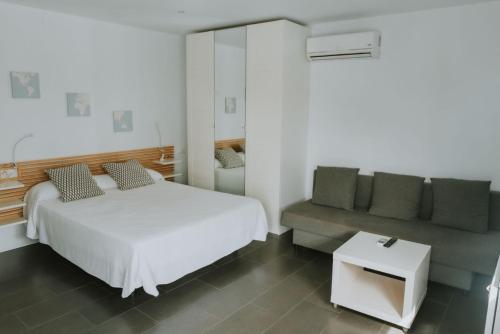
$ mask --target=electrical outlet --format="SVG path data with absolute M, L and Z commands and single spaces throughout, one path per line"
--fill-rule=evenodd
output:
M 7 169 L 0 169 L 0 180 L 15 179 L 18 177 L 18 172 L 16 168 L 9 168 Z

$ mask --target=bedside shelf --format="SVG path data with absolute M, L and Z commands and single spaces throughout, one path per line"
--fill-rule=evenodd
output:
M 164 161 L 160 161 L 160 160 L 153 161 L 153 163 L 160 165 L 164 165 L 163 166 L 167 165 L 171 165 L 176 164 L 181 162 L 181 160 L 171 159 L 165 159 Z
M 24 218 L 14 218 L 10 219 L 0 220 L 0 230 L 2 227 L 11 226 L 24 224 L 28 221 Z
M 13 209 L 22 208 L 26 205 L 24 201 L 20 200 L 9 200 L 7 201 L 0 201 L 0 211 L 4 211 Z
M 24 187 L 24 184 L 18 181 L 9 181 L 7 182 L 0 182 L 0 191 L 22 188 Z

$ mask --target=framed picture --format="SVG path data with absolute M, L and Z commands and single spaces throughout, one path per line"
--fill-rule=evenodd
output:
M 40 91 L 39 74 L 31 72 L 10 72 L 11 87 L 12 93 L 12 98 L 28 98 L 35 99 L 40 98 Z
M 113 124 L 114 132 L 129 132 L 133 131 L 133 120 L 132 111 L 114 111 L 113 114 Z
M 236 97 L 226 97 L 225 100 L 225 113 L 232 114 L 236 113 Z
M 67 93 L 67 115 L 70 117 L 77 117 L 90 116 L 91 112 L 90 103 L 90 95 L 86 93 Z

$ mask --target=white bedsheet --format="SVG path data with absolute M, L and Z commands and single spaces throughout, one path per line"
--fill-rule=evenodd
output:
M 41 242 L 49 245 L 58 253 L 83 269 L 114 287 L 122 288 L 122 297 L 128 297 L 136 288 L 143 287 L 148 294 L 158 295 L 157 285 L 170 283 L 225 256 L 255 240 L 265 241 L 268 229 L 264 211 L 260 202 L 254 199 L 209 191 L 165 181 L 149 186 L 127 191 L 107 190 L 104 196 L 64 203 L 57 198 L 29 203 L 28 236 L 34 238 L 38 235 Z
M 227 169 L 223 168 L 215 168 L 215 190 L 222 192 L 239 195 L 245 195 L 245 167 L 238 167 L 236 168 L 231 168 Z

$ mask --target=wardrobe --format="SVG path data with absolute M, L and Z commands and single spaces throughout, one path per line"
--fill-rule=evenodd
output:
M 279 224 L 282 210 L 292 204 L 304 200 L 305 196 L 309 94 L 309 66 L 305 51 L 308 28 L 286 20 L 246 25 L 245 93 L 244 102 L 245 122 L 244 126 L 245 138 L 244 151 L 245 157 L 244 190 L 245 195 L 260 200 L 266 210 L 270 233 L 282 234 L 287 229 Z M 215 126 L 216 102 L 219 94 L 216 90 L 216 48 L 217 30 L 187 35 L 186 40 L 188 176 L 188 183 L 193 186 L 215 190 L 214 166 L 215 134 Z

